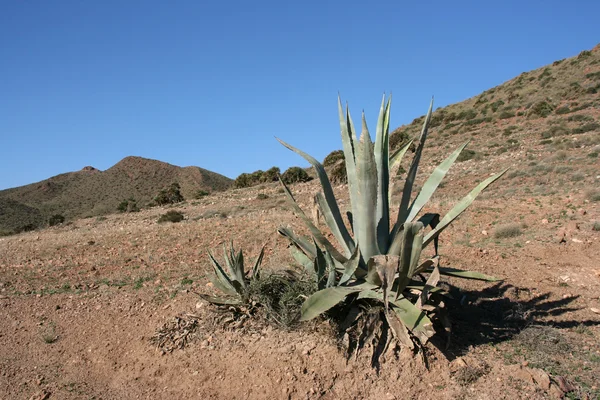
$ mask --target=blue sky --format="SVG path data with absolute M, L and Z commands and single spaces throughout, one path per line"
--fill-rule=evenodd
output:
M 598 1 L 439 1 L 419 2 L 381 1 L 373 3 L 353 1 L 168 1 L 61 1 L 0 1 L 0 189 L 28 184 L 89 165 L 105 170 L 130 154 L 155 159 L 181 166 L 196 165 L 234 178 L 241 173 L 278 166 L 282 169 L 307 163 L 276 142 L 275 135 L 321 159 L 340 145 L 336 94 L 348 101 L 355 120 L 364 108 L 372 130 L 383 92 L 393 92 L 392 129 L 425 113 L 432 94 L 438 107 L 464 100 L 524 72 L 594 47 L 600 40 Z

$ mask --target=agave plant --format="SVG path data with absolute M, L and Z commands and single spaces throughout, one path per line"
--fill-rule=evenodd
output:
M 348 108 L 344 111 L 339 97 L 338 107 L 351 210 L 346 213 L 348 225 L 344 221 L 324 166 L 311 156 L 279 139 L 284 146 L 306 159 L 315 169 L 322 188 L 316 196 L 318 206 L 337 244 L 330 242 L 298 205 L 288 187 L 281 183 L 297 214 L 304 222 L 313 236 L 313 242 L 299 236 L 287 227 L 280 228 L 278 232 L 287 237 L 294 246 L 294 258 L 316 274 L 320 290 L 307 298 L 302 307 L 302 320 L 311 320 L 341 303 L 356 304 L 362 302 L 375 302 L 382 305 L 387 323 L 398 340 L 414 348 L 414 344 L 424 344 L 434 333 L 431 317 L 436 316 L 443 303 L 444 292 L 437 286 L 441 275 L 492 281 L 494 278 L 480 273 L 440 267 L 437 242 L 440 234 L 470 205 L 480 192 L 503 175 L 505 170 L 484 180 L 460 201 L 440 220 L 440 214 L 421 212 L 448 171 L 468 142 L 461 145 L 444 160 L 430 175 L 415 198 L 411 201 L 414 185 L 427 135 L 433 104 L 432 99 L 404 184 L 397 214 L 392 220 L 391 198 L 393 179 L 412 140 L 390 155 L 389 142 L 389 131 L 391 96 L 387 101 L 384 94 L 377 124 L 375 142 L 372 141 L 363 112 L 360 138 L 356 138 L 355 130 Z M 435 256 L 421 260 L 422 249 L 434 243 Z M 432 227 L 426 234 L 425 227 Z M 361 314 L 354 312 L 354 318 Z
M 264 245 L 251 270 L 245 271 L 244 264 L 244 258 L 242 250 L 236 253 L 232 242 L 229 249 L 224 245 L 223 248 L 227 272 L 209 250 L 208 253 L 215 275 L 209 277 L 215 288 L 219 289 L 224 295 L 223 297 L 200 294 L 202 298 L 213 304 L 222 305 L 243 305 L 249 303 L 249 293 L 248 288 L 252 280 L 260 279 L 260 267 L 264 254 Z

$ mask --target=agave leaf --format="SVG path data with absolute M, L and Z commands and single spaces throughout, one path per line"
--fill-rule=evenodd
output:
M 356 150 L 356 169 L 358 180 L 358 190 L 357 209 L 353 216 L 354 218 L 354 229 L 357 240 L 361 245 L 361 255 L 365 261 L 370 259 L 374 255 L 380 254 L 377 242 L 376 226 L 377 188 L 377 170 L 374 158 L 373 145 L 369 132 L 366 125 L 365 117 L 363 112 L 362 121 L 362 132 Z
M 495 277 L 491 276 L 475 271 L 471 271 L 461 270 L 453 268 L 443 267 L 439 267 L 439 274 L 443 275 L 460 278 L 467 279 L 479 280 L 492 282 L 502 280 Z M 433 269 L 429 269 L 425 272 L 433 272 Z
M 325 169 L 321 163 L 311 156 L 304 152 L 290 145 L 278 138 L 276 139 L 287 148 L 301 156 L 309 162 L 314 168 L 320 181 L 329 211 L 336 223 L 329 227 L 338 241 L 345 251 L 346 257 L 350 257 L 354 249 L 354 242 L 347 229 L 344 223 L 336 200 L 334 195 L 333 190 Z
M 385 105 L 385 94 L 382 101 L 376 129 L 376 137 L 374 151 L 374 155 L 377 172 L 377 204 L 376 208 L 377 236 L 377 241 L 380 254 L 386 254 L 389 243 L 389 194 L 388 190 L 390 178 L 389 171 L 389 120 L 390 116 L 391 96 Z
M 228 298 L 212 296 L 207 295 L 203 294 L 199 294 L 200 297 L 205 300 L 212 304 L 221 305 L 240 305 L 242 301 L 238 298 Z
M 324 289 L 316 292 L 307 298 L 303 304 L 301 310 L 301 316 L 300 321 L 306 321 L 314 318 L 325 312 L 345 300 L 348 295 L 362 291 L 373 286 L 367 285 L 358 285 L 356 286 L 336 286 Z
M 291 203 L 296 213 L 304 222 L 311 232 L 312 235 L 317 242 L 323 246 L 326 250 L 330 252 L 332 256 L 342 263 L 347 260 L 329 241 L 313 223 L 306 215 L 300 207 L 299 207 L 287 185 L 280 179 L 280 182 L 284 189 L 284 191 L 289 199 L 291 200 Z
M 326 283 L 326 287 L 331 287 L 335 286 L 336 272 L 335 264 L 333 259 L 329 253 L 325 253 L 325 257 L 327 262 L 328 274 L 328 278 Z
M 210 251 L 208 251 L 209 257 L 215 272 L 215 278 L 212 283 L 219 289 L 225 293 L 231 295 L 236 295 L 238 294 L 235 288 L 231 279 L 227 275 L 221 266 L 218 262 L 214 257 Z
M 357 246 L 354 252 L 349 260 L 344 265 L 345 269 L 342 276 L 339 281 L 338 286 L 345 285 L 355 274 L 359 265 L 360 261 L 360 253 L 359 246 Z
M 343 149 L 345 160 L 345 166 L 346 168 L 352 213 L 356 216 L 357 210 L 358 188 L 358 180 L 356 168 L 356 161 L 355 153 L 357 146 L 356 136 L 348 106 L 346 106 L 346 112 L 343 110 L 340 97 L 338 95 L 338 110 Z
M 327 261 L 324 254 L 319 247 L 315 244 L 317 252 L 317 256 L 314 261 L 314 268 L 316 275 L 316 280 L 318 289 L 322 289 L 326 287 L 326 282 L 324 281 L 326 272 L 328 270 Z
M 417 308 L 422 309 L 429 299 L 430 294 L 437 285 L 440 279 L 440 271 L 438 267 L 435 267 L 427 280 L 415 305 Z
M 435 169 L 424 184 L 419 194 L 409 208 L 408 216 L 406 220 L 411 221 L 417 216 L 423 207 L 429 200 L 459 155 L 469 142 L 468 141 L 461 145 Z
M 260 270 L 259 269 L 263 259 L 266 245 L 266 243 L 264 244 L 262 248 L 252 269 L 252 279 L 256 279 L 259 278 L 260 274 Z
M 311 243 L 303 237 L 296 235 L 293 230 L 287 227 L 281 227 L 278 229 L 278 233 L 287 238 L 293 243 L 293 245 L 300 249 L 305 254 L 313 260 L 316 256 L 316 250 L 313 244 Z
M 431 321 L 424 312 L 418 308 L 406 298 L 401 297 L 394 301 L 389 301 L 394 305 L 393 309 L 396 313 L 402 322 L 409 330 L 414 335 L 419 339 L 422 344 L 425 344 L 428 340 L 435 332 Z
M 389 163 L 390 167 L 389 177 L 396 177 L 403 158 L 405 154 L 413 142 L 413 140 L 411 140 L 404 145 L 393 154 L 390 158 L 390 162 Z M 391 197 L 393 190 L 395 179 L 391 179 L 388 188 L 388 205 L 391 204 Z
M 447 213 L 434 230 L 433 230 L 426 235 L 424 240 L 423 247 L 425 247 L 436 237 L 453 221 L 470 205 L 479 194 L 483 190 L 492 183 L 501 177 L 508 169 L 508 168 L 501 172 L 488 178 L 479 184 Z
M 390 312 L 385 312 L 386 319 L 393 333 L 395 338 L 410 349 L 414 351 L 415 345 L 412 339 L 406 326 L 402 323 L 397 314 Z
M 310 273 L 314 273 L 314 265 L 313 260 L 312 260 L 305 254 L 296 248 L 292 248 L 292 255 L 295 260 L 306 269 L 306 271 Z
M 433 100 L 432 98 L 429 109 L 424 122 L 419 140 L 414 157 L 411 163 L 405 182 L 401 199 L 398 216 L 391 235 L 391 240 L 394 240 L 395 236 L 401 228 L 402 224 L 407 221 L 408 212 L 408 208 L 410 201 L 414 184 L 416 177 L 423 149 L 427 137 L 429 121 L 430 122 L 433 105 Z
M 337 226 L 337 222 L 324 196 L 321 192 L 318 192 L 315 197 L 317 201 L 317 203 L 327 225 L 338 241 L 342 238 L 337 236 L 335 232 L 339 230 Z M 353 252 L 356 246 L 352 239 L 349 244 L 352 251 Z M 348 258 L 351 254 L 347 254 Z
M 396 298 L 398 298 L 412 277 L 422 249 L 422 236 L 423 225 L 419 222 L 406 222 L 403 226 L 403 230 L 397 237 L 392 244 L 390 248 L 390 254 L 397 255 L 400 259 L 398 272 L 399 274 L 396 285 Z
M 414 272 L 413 276 L 427 271 L 429 269 L 433 268 L 435 264 L 436 265 L 439 265 L 439 255 L 438 257 L 437 255 L 432 258 L 426 260 L 417 267 Z

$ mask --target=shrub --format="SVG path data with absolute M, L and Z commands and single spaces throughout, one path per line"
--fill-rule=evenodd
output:
M 348 182 L 346 166 L 343 159 L 337 162 L 331 169 L 329 175 L 331 182 L 337 184 L 345 184 Z
M 521 228 L 520 224 L 514 223 L 506 224 L 497 226 L 494 231 L 494 237 L 498 239 L 505 238 L 510 238 L 518 236 L 522 234 Z
M 547 130 L 541 133 L 541 137 L 544 139 L 548 139 L 554 137 L 568 134 L 569 132 L 568 128 L 564 125 L 560 124 L 562 125 L 556 125 L 551 127 Z
M 588 152 L 587 157 L 592 158 L 598 158 L 599 153 L 598 151 L 594 151 L 589 153 Z
M 499 100 L 492 103 L 491 104 L 491 108 L 493 112 L 496 112 L 499 108 L 505 104 L 506 103 L 502 100 Z
M 269 169 L 263 173 L 262 174 L 259 179 L 261 183 L 266 183 L 277 182 L 279 178 L 280 173 L 280 169 L 279 168 L 274 166 Z
M 541 102 L 536 103 L 531 107 L 530 111 L 530 115 L 534 116 L 538 116 L 544 118 L 551 114 L 554 109 L 554 107 L 549 103 L 545 101 L 541 101 Z
M 312 179 L 304 169 L 299 167 L 289 167 L 284 173 L 281 177 L 282 181 L 286 184 L 300 183 L 309 181 Z
M 260 200 L 264 200 L 269 198 L 270 197 L 266 194 L 264 193 L 260 193 L 257 195 L 257 199 Z
M 184 214 L 178 211 L 172 210 L 171 210 L 166 213 L 160 216 L 159 220 L 158 218 L 158 223 L 162 223 L 169 222 L 176 223 L 180 222 L 184 220 Z
M 600 231 L 600 221 L 595 221 L 592 226 L 592 230 L 595 231 Z
M 359 140 L 354 136 L 349 114 L 344 115 L 340 100 L 339 109 L 343 147 L 348 175 L 353 232 L 352 236 L 343 218 L 331 185 L 322 165 L 307 154 L 280 140 L 284 146 L 302 156 L 315 167 L 322 191 L 317 196 L 326 223 L 337 243 L 336 247 L 312 222 L 295 201 L 289 189 L 284 185 L 287 195 L 297 214 L 306 224 L 313 236 L 312 241 L 299 237 L 288 227 L 281 227 L 278 232 L 288 238 L 295 249 L 294 257 L 314 278 L 318 291 L 308 297 L 303 304 L 301 320 L 310 320 L 326 312 L 340 321 L 352 316 L 351 338 L 372 337 L 373 348 L 385 348 L 392 338 L 411 349 L 418 351 L 434 333 L 433 323 L 439 320 L 443 305 L 437 285 L 442 274 L 486 280 L 495 279 L 478 273 L 442 268 L 437 264 L 438 236 L 451 222 L 461 214 L 481 191 L 501 176 L 505 171 L 485 179 L 441 219 L 439 214 L 427 213 L 417 218 L 466 144 L 461 145 L 436 168 L 422 186 L 421 190 L 411 203 L 416 176 L 427 135 L 431 114 L 431 107 L 424 121 L 422 133 L 405 181 L 397 217 L 391 220 L 389 194 L 394 192 L 389 178 L 395 175 L 394 167 L 400 165 L 404 152 L 390 156 L 388 145 L 390 102 L 383 101 L 374 143 L 365 127 Z M 421 262 L 421 251 L 432 242 L 437 256 Z M 427 275 L 421 282 L 414 278 L 422 275 Z M 377 363 L 378 356 L 376 352 L 371 360 Z M 432 231 L 425 234 L 425 227 L 432 227 Z M 361 348 L 360 339 L 355 345 Z
M 199 199 L 207 196 L 211 194 L 207 191 L 203 190 L 199 190 L 195 193 L 194 197 L 195 199 Z
M 339 160 L 343 160 L 344 158 L 344 154 L 342 150 L 335 150 L 326 156 L 324 160 L 323 159 L 323 164 L 325 167 L 329 167 L 335 165 Z
M 570 113 L 571 111 L 569 107 L 570 106 L 563 106 L 556 109 L 555 112 L 557 115 L 561 115 Z
M 588 115 L 581 114 L 578 114 L 570 116 L 566 119 L 570 122 L 576 122 L 593 121 L 593 117 L 592 117 Z
M 592 202 L 599 202 L 600 200 L 600 190 L 596 189 L 591 189 L 585 192 L 585 199 Z
M 154 198 L 154 202 L 158 205 L 175 204 L 183 201 L 184 199 L 180 191 L 180 185 L 175 181 L 169 188 L 161 190 L 158 195 Z
M 500 119 L 504 119 L 511 118 L 515 116 L 515 112 L 514 111 L 510 111 L 506 110 L 501 112 L 498 118 Z
M 476 152 L 473 150 L 472 150 L 466 149 L 468 150 L 463 150 L 456 160 L 456 162 L 463 162 L 472 159 L 476 156 Z
M 410 141 L 410 137 L 406 130 L 396 130 L 390 134 L 389 139 L 389 146 L 391 150 L 395 150 L 398 149 L 403 146 Z
M 460 119 L 470 120 L 475 118 L 477 115 L 477 111 L 476 111 L 472 109 L 468 109 L 470 110 L 461 111 L 463 112 L 459 113 L 457 118 Z
M 574 128 L 572 131 L 573 134 L 578 134 L 585 133 L 590 131 L 599 130 L 600 128 L 600 124 L 595 122 L 590 122 L 592 123 L 587 123 L 581 126 Z
M 49 226 L 54 226 L 60 224 L 61 224 L 65 221 L 65 217 L 63 215 L 59 214 L 54 214 L 56 215 L 51 216 L 48 221 Z
M 140 211 L 139 206 L 138 208 L 137 201 L 133 198 L 129 198 L 129 199 L 121 201 L 116 209 L 120 212 L 136 212 Z

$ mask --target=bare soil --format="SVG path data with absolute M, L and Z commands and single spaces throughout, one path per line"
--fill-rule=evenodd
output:
M 80 220 L 67 225 L 0 238 L 0 399 L 338 399 L 496 399 L 595 398 L 599 397 L 600 353 L 600 233 L 592 227 L 600 218 L 599 202 L 589 200 L 584 189 L 570 189 L 547 195 L 505 194 L 501 186 L 494 187 L 442 235 L 440 245 L 444 265 L 484 272 L 505 279 L 498 284 L 445 280 L 455 298 L 450 306 L 453 323 L 452 339 L 447 349 L 442 338 L 435 338 L 426 348 L 425 359 L 403 351 L 387 354 L 379 370 L 370 367 L 368 352 L 347 361 L 330 323 L 324 320 L 287 331 L 252 321 L 236 329 L 220 321 L 213 308 L 199 299 L 196 292 L 209 292 L 207 249 L 217 249 L 231 238 L 252 259 L 267 242 L 266 268 L 278 269 L 291 263 L 286 241 L 275 233 L 278 225 L 289 224 L 302 233 L 302 228 L 275 184 L 252 189 L 228 191 L 176 207 L 188 218 L 177 224 L 155 222 L 166 208 Z M 183 348 L 164 353 L 150 341 L 157 330 L 177 317 L 192 318 L 198 325 Z M 459 169 L 449 185 L 456 192 L 444 191 L 430 204 L 430 211 L 446 211 L 475 179 Z M 293 186 L 293 191 L 307 210 L 317 185 L 313 182 Z M 344 186 L 336 190 L 345 208 Z M 258 192 L 267 194 L 267 199 L 257 199 Z

